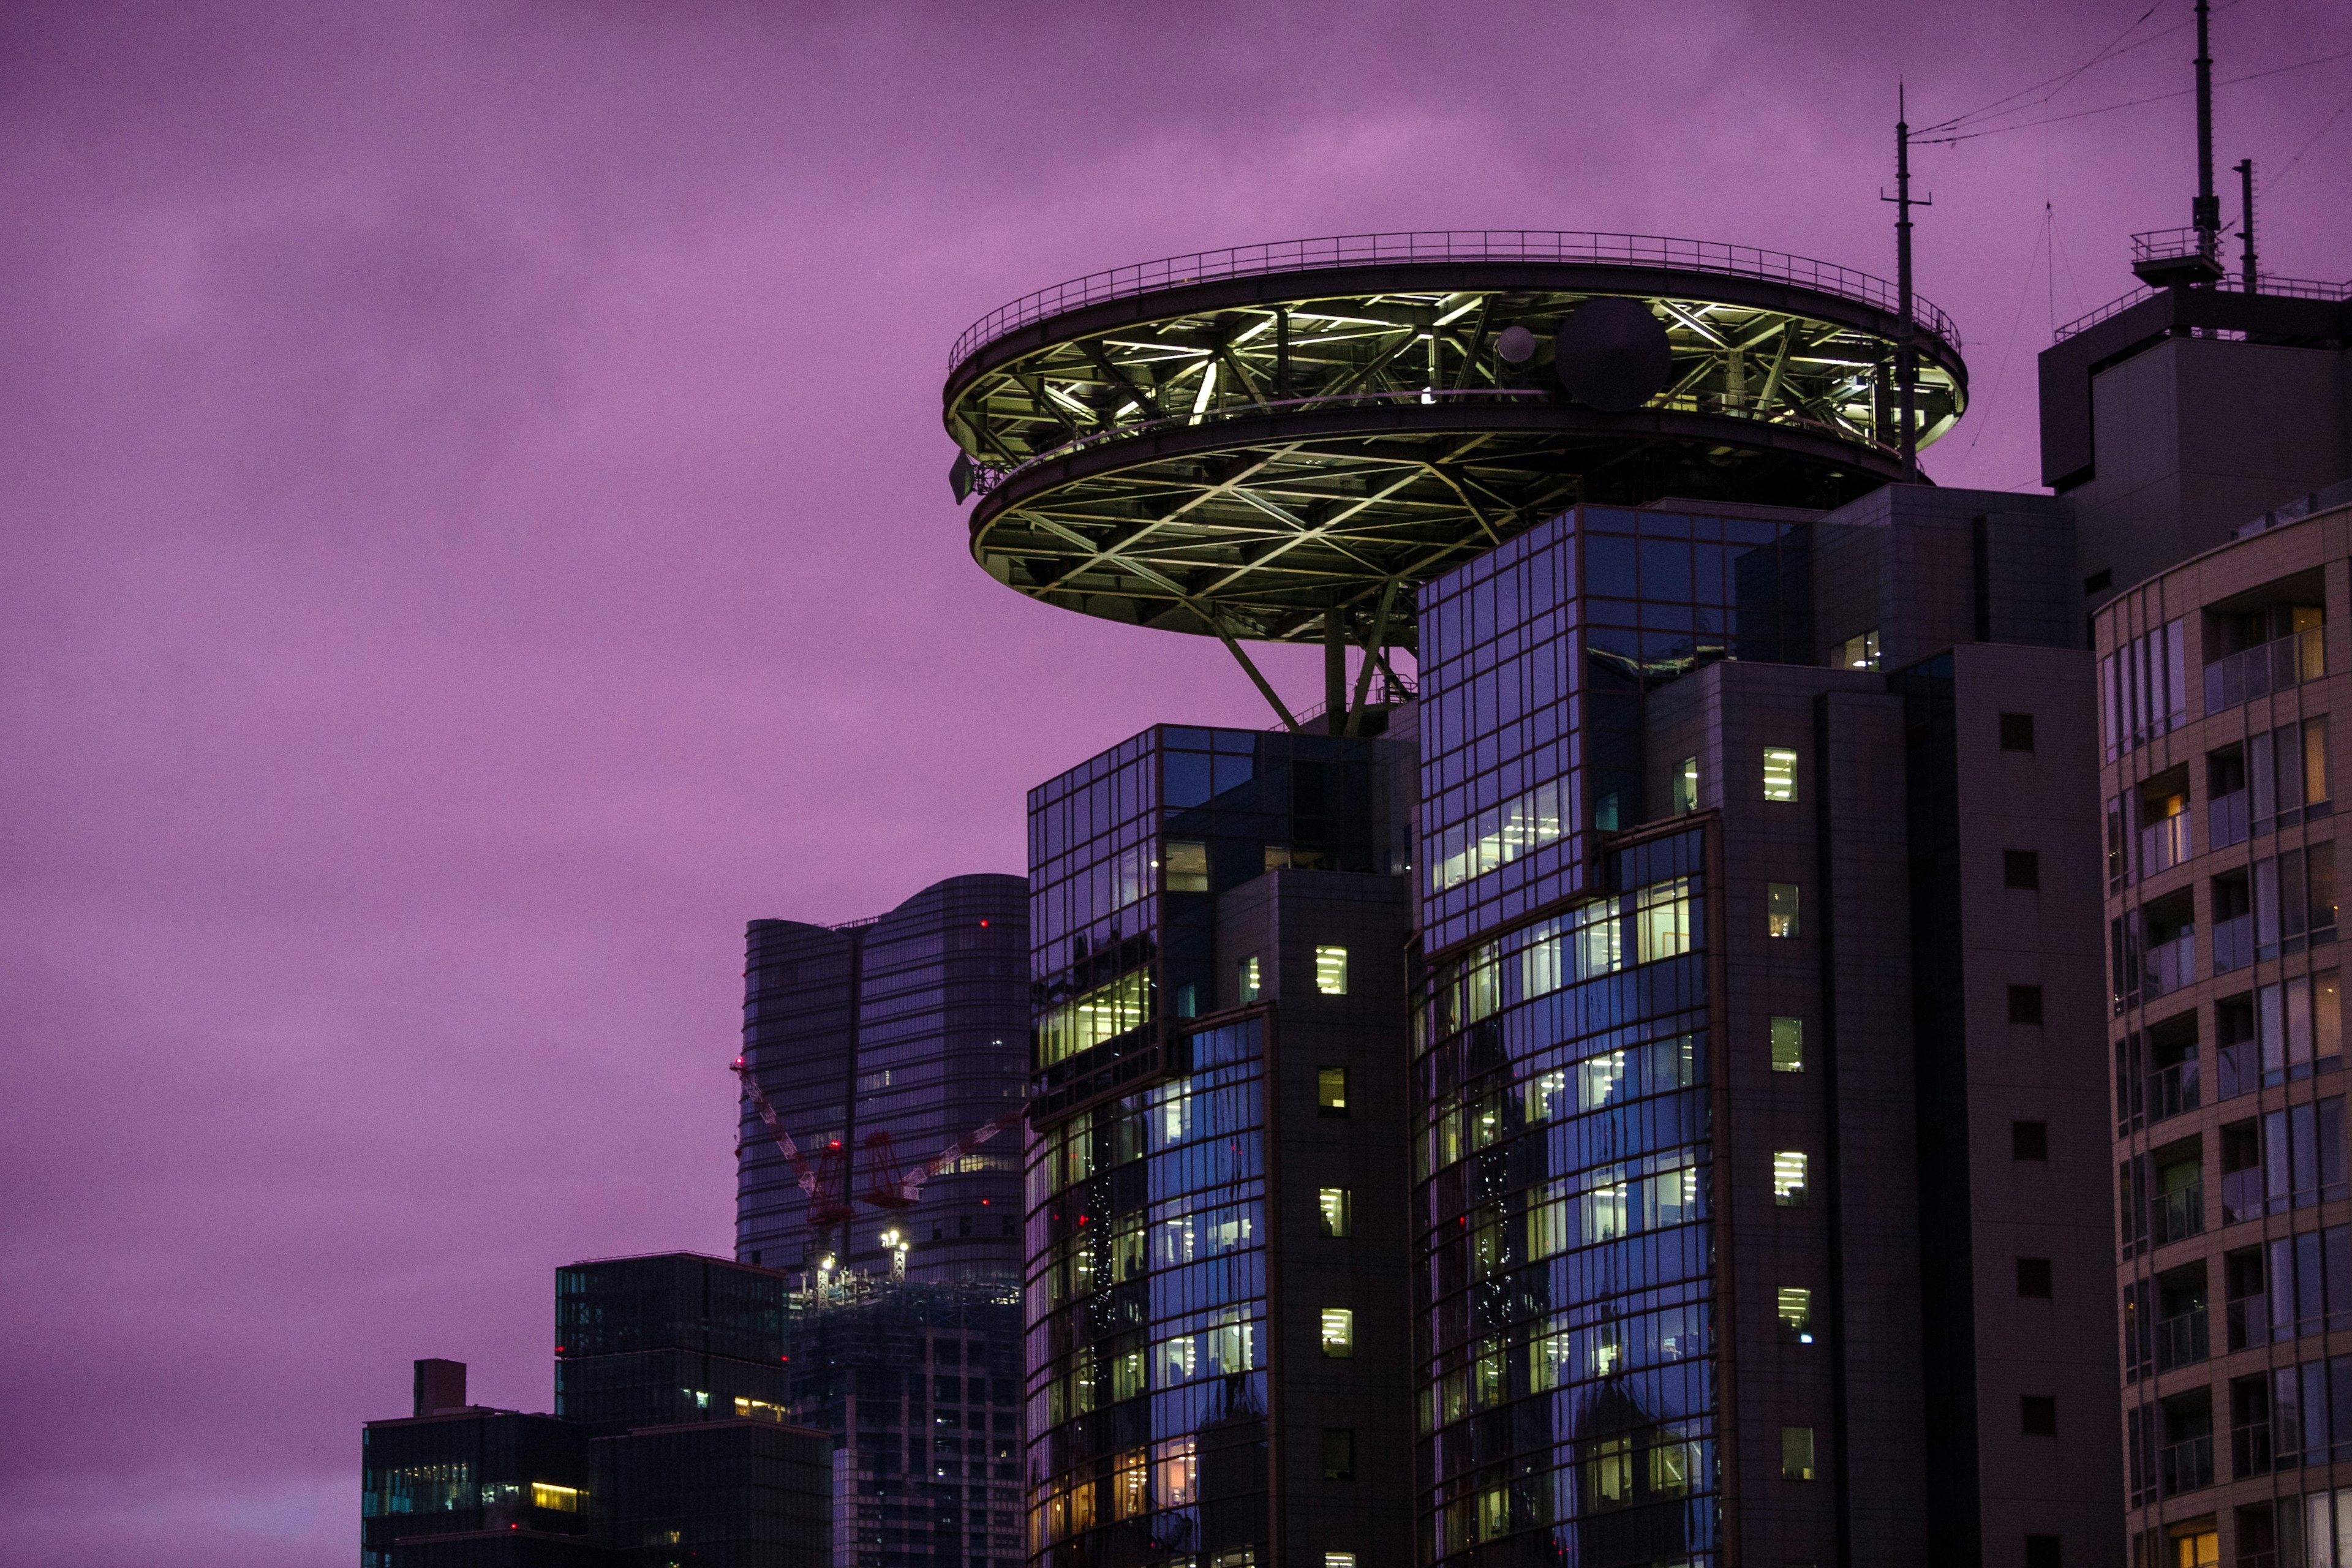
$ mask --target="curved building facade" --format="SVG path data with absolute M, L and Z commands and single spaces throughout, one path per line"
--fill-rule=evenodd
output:
M 2124 1350 L 2126 1485 L 2139 1561 L 2352 1563 L 2352 1167 L 2347 1167 L 2334 792 L 2352 680 L 2345 610 L 2352 596 L 2352 494 L 2332 507 L 2239 531 L 2239 538 L 2121 593 L 2097 613 L 2118 1229 L 2117 1310 Z
M 888 1276 L 893 1258 L 880 1237 L 893 1231 L 906 1242 L 906 1277 L 920 1281 L 1016 1283 L 1022 1272 L 1018 1129 L 975 1148 L 925 1185 L 913 1207 L 879 1207 L 870 1200 L 902 1174 L 1021 1102 L 1028 1017 L 1028 899 L 1022 878 L 982 873 L 935 882 L 879 918 L 835 927 L 767 919 L 748 926 L 742 1058 L 815 1173 L 816 1193 L 807 1192 L 745 1096 L 739 1106 L 737 1255 L 740 1260 L 782 1270 L 814 1269 L 827 1256 L 840 1268 Z

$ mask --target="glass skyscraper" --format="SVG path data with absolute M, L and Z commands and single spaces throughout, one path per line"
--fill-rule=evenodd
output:
M 1026 887 L 1019 877 L 972 874 L 935 882 L 881 917 L 832 928 L 775 919 L 751 922 L 747 934 L 742 1057 L 814 1175 L 808 1192 L 745 1096 L 740 1107 L 736 1252 L 742 1261 L 789 1270 L 814 1270 L 829 1255 L 839 1268 L 888 1275 L 894 1259 L 880 1237 L 893 1231 L 905 1245 L 905 1276 L 912 1280 L 1016 1282 L 1021 1273 L 1017 1128 L 974 1147 L 919 1188 L 919 1201 L 909 1205 L 891 1189 L 952 1143 L 1020 1106 L 1028 1011 Z

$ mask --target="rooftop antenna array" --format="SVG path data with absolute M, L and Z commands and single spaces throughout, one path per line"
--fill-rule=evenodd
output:
M 1905 86 L 1898 81 L 1898 120 L 1896 129 L 1896 195 L 1890 197 L 1882 191 L 1881 199 L 1898 205 L 1896 224 L 1899 319 L 1895 353 L 1899 436 L 1903 482 L 1918 483 L 1917 424 L 1915 414 L 1916 365 L 1912 257 L 1912 205 L 1933 205 L 1932 196 L 1915 198 L 1911 195 L 1908 161 L 1909 132 Z
M 2133 236 L 2135 274 L 2150 286 L 2159 288 L 2219 283 L 2227 274 L 2219 254 L 2220 206 L 2214 185 L 2211 59 L 2210 47 L 2210 0 L 2196 0 L 2198 51 L 2195 60 L 2199 175 L 2199 191 L 2192 203 L 2192 223 L 2189 228 L 2148 232 Z

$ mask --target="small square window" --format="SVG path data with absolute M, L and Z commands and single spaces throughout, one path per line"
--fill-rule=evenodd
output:
M 1327 1551 L 1323 1555 L 1324 1568 L 1357 1568 L 1358 1559 L 1357 1554 L 1351 1552 Z
M 1811 1317 L 1811 1290 L 1807 1288 L 1780 1287 L 1777 1292 L 1777 1313 L 1782 1339 L 1788 1342 L 1809 1345 L 1814 1342 Z
M 2003 850 L 2003 866 L 2004 886 L 2009 889 L 2034 890 L 2040 889 L 2038 852 L 2031 850 Z
M 1781 1429 L 1781 1471 L 1784 1480 L 1811 1481 L 1816 1479 L 1814 1430 L 1811 1426 L 1783 1426 Z
M 1767 801 L 1793 802 L 1798 799 L 1797 774 L 1797 752 L 1792 749 L 1767 747 L 1764 752 L 1763 773 L 1764 797 Z
M 1796 884 L 1776 882 L 1768 885 L 1768 937 L 1795 939 L 1800 933 L 1799 902 L 1800 891 Z
M 1350 1357 L 1354 1349 L 1352 1310 L 1334 1308 L 1325 1308 L 1320 1310 L 1320 1339 L 1322 1353 L 1328 1357 Z
M 2024 1568 L 2063 1568 L 2061 1537 L 2054 1535 L 2029 1535 L 2024 1537 Z
M 1327 995 L 1342 995 L 1348 992 L 1348 949 L 1341 946 L 1318 946 L 1314 952 L 1316 982 L 1318 992 Z
M 2027 1436 L 2057 1436 L 2057 1401 L 2053 1395 L 2025 1395 L 2021 1398 L 2021 1434 Z
M 1163 884 L 1166 890 L 1172 892 L 1207 892 L 1210 885 L 1207 847 L 1202 841 L 1168 841 L 1164 847 Z
M 1772 1188 L 1777 1206 L 1801 1207 L 1807 1205 L 1807 1156 L 1803 1152 L 1780 1151 L 1772 1154 Z
M 1344 1067 L 1322 1067 L 1318 1069 L 1318 1115 L 1342 1117 L 1348 1116 L 1348 1069 Z
M 1698 759 L 1694 756 L 1685 759 L 1671 780 L 1672 809 L 1676 815 L 1696 810 L 1699 801 L 1698 785 Z
M 2019 1121 L 2012 1122 L 2012 1152 L 2014 1160 L 2047 1162 L 2048 1156 L 2048 1126 L 2045 1121 Z
M 2009 752 L 2032 752 L 2035 749 L 2034 715 L 2028 713 L 2005 712 L 1999 715 L 1999 733 L 2000 749 Z
M 1260 960 L 1255 954 L 1240 960 L 1237 965 L 1237 995 L 1240 1005 L 1259 1002 L 1262 996 Z
M 1802 1072 L 1805 1068 L 1803 1022 L 1801 1018 L 1791 1016 L 1773 1016 L 1770 1020 L 1770 1068 L 1777 1072 Z
M 2043 1020 L 2042 988 L 2038 985 L 2012 984 L 2008 987 L 2009 1020 L 2012 1025 L 2041 1026 Z
M 1318 1211 L 1321 1234 L 1327 1237 L 1346 1238 L 1352 1234 L 1350 1189 L 1342 1187 L 1323 1187 L 1318 1189 Z
M 1351 1428 L 1324 1428 L 1323 1436 L 1324 1475 L 1327 1480 L 1353 1480 L 1356 1436 Z M 1352 1553 L 1327 1553 L 1327 1563 L 1331 1556 L 1344 1557 L 1350 1565 L 1355 1561 Z
M 1832 668 L 1862 670 L 1876 670 L 1880 668 L 1879 634 L 1875 628 L 1848 639 L 1832 649 L 1829 663 Z
M 2017 1293 L 2021 1298 L 2051 1299 L 2053 1295 L 2053 1267 L 2051 1258 L 2020 1257 L 2015 1259 Z

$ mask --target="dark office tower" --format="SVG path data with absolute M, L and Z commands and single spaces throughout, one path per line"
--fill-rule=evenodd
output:
M 2215 1563 L 2336 1568 L 2352 1560 L 2352 1175 L 2347 1175 L 2338 878 L 2332 804 L 2346 728 L 2335 699 L 2352 694 L 2345 608 L 2352 600 L 2352 483 L 2242 526 L 2236 540 L 2120 593 L 2095 616 L 2101 691 L 2116 1165 L 2123 1236 L 2116 1286 L 2124 1343 L 2125 1427 L 2134 1563 Z
M 2058 330 L 2059 342 L 2040 354 L 2042 481 L 2074 503 L 2082 542 L 2083 591 L 2090 606 L 2189 557 L 2223 544 L 2241 522 L 2352 474 L 2352 285 L 2261 277 L 2257 291 L 2184 287 L 2140 289 Z
M 1020 1561 L 1023 1496 L 1020 1484 L 1021 1329 L 1018 1289 L 982 1285 L 881 1285 L 855 1281 L 797 1298 L 793 1396 L 799 1417 L 838 1435 L 834 1474 L 833 1552 L 835 1568 L 909 1568 L 937 1564 L 1004 1568 Z
M 2098 1075 L 2091 686 L 2063 504 L 2002 495 L 1893 486 L 1820 519 L 1695 506 L 1570 510 L 1422 591 L 1423 928 L 1429 975 L 1413 1054 L 1423 1562 L 1472 1564 L 1503 1557 L 1608 1563 L 2117 1563 L 2116 1468 L 2099 1442 L 2114 1377 L 2108 1314 L 2081 1281 L 2104 1274 L 2107 1243 Z
M 1030 793 L 1036 1017 L 1028 1169 L 1028 1500 L 1032 1561 L 1057 1563 L 1351 1562 L 1402 1567 L 1410 1549 L 1403 1197 L 1399 1152 L 1411 910 L 1398 828 L 1410 818 L 1410 727 L 1389 738 L 1156 727 Z
M 605 1436 L 635 1427 L 741 1417 L 780 1420 L 788 1404 L 787 1279 L 782 1274 L 687 1252 L 579 1263 L 559 1269 L 556 1278 L 556 1415 Z
M 740 1107 L 736 1253 L 746 1264 L 813 1272 L 829 1256 L 837 1268 L 888 1275 L 893 1258 L 878 1237 L 890 1230 L 906 1245 L 906 1277 L 916 1280 L 1018 1282 L 1021 1269 L 1017 1130 L 970 1150 L 908 1202 L 900 1183 L 960 1139 L 1019 1107 L 1027 1017 L 1026 889 L 1018 877 L 976 874 L 936 882 L 882 917 L 834 928 L 782 921 L 754 921 L 748 929 L 743 1056 L 806 1161 L 815 1192 L 807 1191 L 746 1098 Z
M 463 1363 L 437 1360 L 417 1363 L 417 1407 L 411 1417 L 369 1422 L 362 1426 L 362 1568 L 473 1568 L 473 1564 L 565 1568 L 610 1561 L 597 1548 L 592 1501 L 594 1487 L 590 1436 L 585 1429 L 557 1418 L 466 1405 Z

